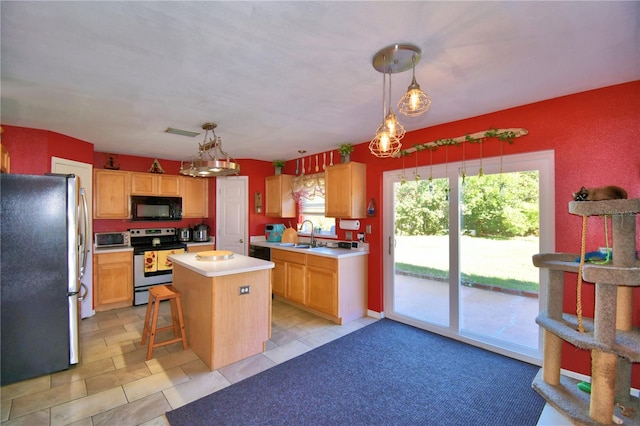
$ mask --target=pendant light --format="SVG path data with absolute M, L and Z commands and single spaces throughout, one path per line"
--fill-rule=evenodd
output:
M 389 73 L 389 82 L 388 111 L 385 117 L 383 122 L 376 132 L 377 133 L 381 130 L 382 124 L 386 125 L 390 135 L 395 136 L 399 141 L 404 137 L 406 132 L 402 124 L 398 120 L 392 109 L 391 104 L 391 73 Z M 383 75 L 383 86 L 385 85 Z
M 205 130 L 204 140 L 202 144 L 199 144 L 199 150 L 195 160 L 192 161 L 186 169 L 181 162 L 180 174 L 196 177 L 210 177 L 236 175 L 240 173 L 240 165 L 224 151 L 222 149 L 222 142 L 220 137 L 216 136 L 214 129 L 218 126 L 216 123 L 210 122 L 202 125 L 202 129 Z M 208 133 L 211 132 L 211 136 L 207 142 Z
M 412 60 L 413 68 L 412 66 L 413 74 L 412 81 L 407 90 L 407 91 L 399 101 L 397 106 L 399 111 L 406 116 L 413 117 L 420 116 L 428 110 L 431 104 L 431 101 L 428 95 L 420 89 L 420 87 L 415 78 L 415 64 L 420 60 L 420 56 L 413 55 Z
M 390 113 L 386 113 L 387 109 L 386 100 L 386 73 L 383 73 L 383 94 L 382 123 L 378 128 L 374 137 L 371 141 L 369 145 L 370 152 L 374 155 L 380 158 L 386 158 L 395 156 L 400 150 L 401 146 L 400 139 L 395 135 L 399 127 L 404 131 L 402 127 L 395 119 L 395 114 L 390 118 L 390 114 L 393 114 L 389 108 Z M 390 125 L 393 129 L 391 131 Z
M 421 48 L 412 44 L 395 44 L 386 47 L 377 52 L 373 57 L 372 64 L 375 69 L 383 74 L 383 121 L 376 131 L 375 137 L 371 140 L 369 147 L 372 154 L 380 158 L 397 157 L 402 145 L 399 141 L 405 136 L 405 129 L 398 120 L 391 107 L 391 74 L 398 73 L 413 69 L 414 73 L 412 82 L 409 88 L 410 96 L 407 98 L 409 102 L 406 107 L 402 100 L 408 95 L 403 96 L 398 105 L 400 112 L 409 116 L 416 116 L 425 112 L 429 107 L 431 102 L 427 95 L 421 91 L 415 79 L 415 66 L 421 58 Z M 389 73 L 389 95 L 387 108 L 386 85 L 386 73 Z M 426 108 L 423 104 L 426 98 L 427 102 Z

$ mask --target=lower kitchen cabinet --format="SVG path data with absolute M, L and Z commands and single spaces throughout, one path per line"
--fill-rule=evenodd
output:
M 282 295 L 287 299 L 297 303 L 304 304 L 306 299 L 306 255 L 302 253 L 296 253 L 283 250 L 272 250 L 271 255 L 272 260 L 278 270 L 274 272 L 274 293 L 279 294 L 275 290 L 276 287 L 285 291 L 280 291 L 280 295 Z
M 118 252 L 95 254 L 93 258 L 94 266 L 93 288 L 94 308 L 97 311 L 101 311 L 133 305 L 133 259 L 131 250 L 125 252 Z
M 319 256 L 307 256 L 307 306 L 332 316 L 338 316 L 338 282 L 337 278 L 338 264 L 338 260 Z
M 336 258 L 276 249 L 271 249 L 271 260 L 275 265 L 272 278 L 272 289 L 274 294 L 287 302 L 340 324 L 365 316 L 367 311 L 367 255 L 352 256 L 341 258 Z
M 196 253 L 206 251 L 213 251 L 214 249 L 214 244 L 203 244 L 195 245 L 187 244 L 187 252 L 190 253 Z

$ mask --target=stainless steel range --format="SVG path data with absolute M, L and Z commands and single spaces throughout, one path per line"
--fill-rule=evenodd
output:
M 151 286 L 172 283 L 172 262 L 167 259 L 167 255 L 182 253 L 186 250 L 186 244 L 178 241 L 176 228 L 152 228 L 150 229 L 129 229 L 130 235 L 130 242 L 134 252 L 134 275 L 133 279 L 134 293 L 134 305 L 147 304 L 149 296 L 148 291 Z

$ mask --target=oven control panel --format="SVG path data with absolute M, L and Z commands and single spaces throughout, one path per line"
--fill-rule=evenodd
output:
M 176 228 L 149 228 L 145 229 L 129 229 L 129 232 L 132 238 L 141 237 L 150 237 L 165 236 L 169 236 L 176 235 Z

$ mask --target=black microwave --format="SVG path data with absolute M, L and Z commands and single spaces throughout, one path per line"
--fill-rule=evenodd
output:
M 131 196 L 131 209 L 132 221 L 170 221 L 182 219 L 182 197 L 176 197 L 142 196 Z

